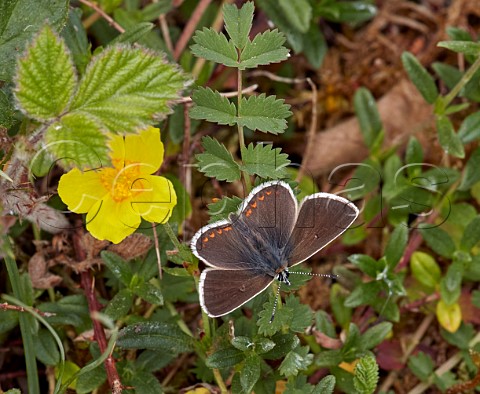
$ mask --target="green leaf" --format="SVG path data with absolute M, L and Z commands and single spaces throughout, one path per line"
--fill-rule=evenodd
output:
M 207 206 L 210 219 L 210 223 L 212 223 L 223 219 L 227 219 L 230 213 L 237 212 L 239 207 L 243 200 L 239 197 L 235 196 L 233 197 L 223 197 L 217 201 L 209 204 Z
M 236 163 L 231 154 L 225 147 L 216 140 L 207 136 L 202 139 L 202 144 L 205 149 L 204 153 L 196 155 L 196 159 L 198 160 L 198 169 L 207 176 L 216 178 L 219 180 L 225 180 L 229 182 L 232 182 L 239 179 L 241 175 L 239 165 Z
M 420 63 L 414 55 L 408 52 L 404 52 L 401 57 L 403 65 L 408 74 L 410 79 L 424 98 L 428 103 L 433 104 L 438 96 L 438 90 L 436 86 L 433 78 L 428 72 Z
M 312 324 L 312 311 L 308 305 L 301 304 L 298 298 L 291 294 L 287 298 L 285 301 L 285 306 L 292 310 L 291 319 L 289 326 L 291 331 L 301 333 L 305 332 L 305 329 Z
M 297 30 L 302 33 L 306 33 L 308 30 L 312 16 L 312 9 L 310 3 L 306 0 L 297 0 L 293 1 L 287 0 L 279 0 L 279 5 L 291 25 Z
M 352 309 L 346 305 L 346 300 L 347 298 L 345 290 L 337 283 L 334 283 L 331 288 L 330 295 L 330 302 L 333 314 L 336 320 L 340 326 L 345 327 L 350 321 L 352 313 Z
M 260 337 L 260 338 L 255 341 L 255 352 L 258 354 L 262 354 L 270 352 L 276 345 L 276 343 L 272 340 L 265 338 Z
M 335 376 L 331 375 L 327 375 L 317 384 L 311 393 L 312 394 L 332 394 L 334 390 L 336 381 Z
M 464 231 L 461 240 L 460 244 L 461 248 L 465 251 L 470 251 L 473 247 L 477 245 L 480 240 L 480 216 L 476 216 L 474 219 L 469 222 Z
M 106 251 L 102 251 L 101 256 L 104 263 L 118 280 L 125 286 L 129 286 L 132 280 L 133 275 L 129 263 L 125 260 L 116 254 L 112 252 Z
M 259 314 L 259 318 L 257 321 L 257 325 L 259 326 L 258 333 L 264 335 L 271 336 L 276 333 L 280 331 L 284 326 L 288 325 L 292 315 L 293 311 L 289 308 L 285 306 L 276 309 L 275 315 L 273 321 L 270 321 L 271 319 L 274 306 L 274 299 L 272 296 L 263 306 L 263 310 Z
M 190 110 L 189 114 L 192 119 L 202 119 L 220 124 L 234 125 L 236 121 L 236 109 L 235 104 L 231 103 L 226 97 L 220 95 L 220 93 L 207 88 L 199 87 L 193 94 L 192 99 L 195 104 Z
M 271 338 L 275 345 L 273 349 L 262 355 L 264 359 L 272 360 L 276 360 L 281 358 L 285 356 L 289 352 L 300 344 L 300 342 L 297 336 L 290 333 L 286 334 L 278 333 L 271 337 Z
M 290 160 L 288 160 L 288 154 L 282 153 L 280 148 L 272 148 L 272 145 L 268 144 L 263 145 L 259 144 L 254 146 L 252 142 L 246 148 L 242 148 L 242 158 L 244 170 L 251 175 L 257 175 L 262 178 L 280 179 L 285 177 L 286 173 L 285 168 L 290 164 Z
M 182 331 L 177 324 L 161 322 L 151 322 L 147 323 L 141 323 L 130 325 L 120 330 L 117 342 L 117 346 L 127 349 L 151 349 L 162 350 L 170 354 L 176 354 L 193 350 L 193 339 Z
M 362 334 L 361 338 L 362 348 L 365 350 L 373 349 L 383 341 L 392 330 L 393 325 L 389 322 L 382 322 L 370 328 L 364 333 Z
M 425 227 L 429 225 L 420 225 L 418 230 L 428 245 L 433 251 L 442 256 L 446 258 L 451 258 L 456 248 L 454 243 L 452 239 L 448 233 L 444 230 L 438 227 Z
M 463 323 L 457 331 L 453 333 L 447 331 L 443 329 L 440 330 L 441 335 L 446 342 L 454 346 L 459 349 L 464 350 L 472 349 L 470 343 L 471 341 L 477 333 L 477 330 L 471 324 L 467 324 Z
M 350 1 L 346 2 L 340 1 L 322 1 L 315 4 L 317 4 L 315 15 L 316 14 L 323 17 L 328 20 L 335 22 L 342 23 L 344 22 L 356 24 L 364 22 L 374 17 L 377 12 L 377 8 L 374 5 L 367 1 Z
M 354 380 L 353 380 L 355 388 L 359 394 L 373 394 L 377 386 L 379 378 L 379 368 L 374 358 L 371 354 L 366 356 L 361 358 L 355 366 L 354 373 Z
M 315 365 L 319 368 L 326 368 L 335 367 L 343 361 L 343 356 L 342 352 L 339 348 L 338 350 L 322 350 L 317 356 L 315 361 Z
M 0 54 L 0 80 L 11 81 L 13 77 L 18 54 L 23 52 L 26 44 L 40 30 L 44 27 L 46 20 L 55 30 L 61 30 L 65 23 L 68 14 L 69 0 L 62 0 L 53 2 L 50 0 L 10 0 L 0 2 Z
M 9 99 L 7 95 L 3 90 L 0 90 L 0 125 L 8 129 L 15 123 L 14 116 L 15 111 L 13 103 Z
M 85 114 L 94 119 L 102 130 L 116 133 L 131 132 L 146 125 L 154 124 L 156 120 L 170 113 L 170 102 L 179 98 L 180 93 L 187 83 L 185 76 L 176 66 L 168 63 L 162 57 L 144 49 L 121 46 L 112 46 L 93 58 L 79 84 L 77 93 L 71 106 L 71 110 L 77 113 Z
M 270 31 L 266 31 L 256 35 L 252 41 L 249 40 L 241 54 L 238 67 L 241 71 L 247 68 L 255 68 L 260 65 L 265 65 L 282 61 L 287 59 L 289 51 L 283 45 L 285 41 L 285 36 L 276 30 Z
M 100 387 L 106 380 L 107 376 L 106 374 L 105 367 L 102 365 L 98 367 L 84 373 L 78 376 L 76 383 L 76 392 L 79 394 L 83 394 L 92 393 L 96 389 Z
M 369 90 L 362 87 L 355 92 L 354 99 L 354 103 L 355 111 L 365 143 L 370 150 L 376 145 L 382 131 L 382 122 L 380 118 L 375 100 Z
M 408 232 L 409 230 L 406 224 L 400 223 L 394 230 L 391 234 L 385 249 L 385 256 L 387 260 L 389 267 L 392 269 L 397 265 L 403 255 L 407 244 L 408 238 Z
M 124 32 L 108 43 L 108 46 L 124 43 L 132 44 L 138 41 L 152 30 L 155 24 L 148 22 L 140 22 L 131 27 L 127 28 Z
M 162 1 L 155 2 L 148 4 L 140 10 L 140 15 L 142 20 L 147 21 L 152 21 L 156 20 L 159 16 L 163 14 L 167 14 L 173 7 L 172 0 L 160 0 Z
M 96 169 L 109 164 L 109 160 L 107 142 L 107 137 L 100 132 L 96 123 L 85 114 L 76 113 L 63 116 L 59 121 L 54 123 L 47 129 L 45 137 L 46 149 L 54 155 L 59 160 L 59 164 L 65 169 L 73 167 Z
M 377 299 L 379 291 L 381 290 L 381 283 L 378 281 L 371 281 L 373 282 L 362 283 L 358 285 L 346 299 L 344 305 L 347 307 L 352 308 L 356 307 L 360 305 L 369 305 L 373 303 Z
M 408 362 L 408 366 L 412 373 L 416 376 L 422 381 L 425 381 L 433 372 L 434 364 L 430 356 L 422 352 L 418 352 L 415 356 L 410 356 Z
M 233 41 L 228 41 L 225 35 L 217 32 L 212 28 L 209 29 L 205 28 L 201 31 L 197 30 L 192 40 L 196 43 L 190 47 L 192 54 L 198 57 L 201 57 L 213 62 L 222 64 L 228 67 L 238 67 L 238 54 Z
M 260 377 L 261 369 L 261 359 L 258 355 L 254 354 L 249 354 L 245 360 L 243 367 L 240 372 L 240 382 L 243 389 L 245 393 L 249 393 L 252 391 L 253 387 L 256 383 Z
M 237 349 L 230 346 L 230 347 L 218 350 L 212 354 L 207 358 L 206 363 L 207 367 L 212 368 L 229 368 L 234 366 L 242 362 L 245 356 L 243 352 Z
M 439 284 L 441 276 L 441 271 L 439 266 L 435 260 L 432 256 L 423 252 L 417 251 L 412 254 L 410 262 L 410 266 L 413 275 L 417 281 L 428 287 L 433 289 Z
M 299 347 L 290 351 L 282 362 L 279 368 L 280 374 L 281 374 L 287 377 L 292 376 L 297 376 L 299 371 L 307 369 L 313 360 L 313 354 L 309 354 L 309 346 L 302 346 L 304 347 Z
M 457 53 L 461 53 L 472 56 L 476 58 L 480 55 L 480 43 L 469 41 L 442 41 L 437 44 L 437 46 L 449 49 Z
M 70 51 L 74 63 L 80 74 L 83 74 L 87 65 L 91 58 L 90 47 L 90 43 L 88 40 L 86 31 L 82 23 L 82 10 L 79 8 L 71 8 L 69 12 L 67 24 L 63 29 L 61 35 Z
M 450 306 L 458 301 L 459 296 L 460 298 L 461 290 L 462 279 L 464 272 L 464 267 L 462 263 L 452 263 L 449 267 L 446 274 L 442 279 L 440 283 L 440 291 L 441 297 L 444 302 L 447 306 Z
M 453 125 L 447 116 L 438 115 L 436 121 L 439 142 L 443 149 L 446 153 L 456 157 L 463 158 L 465 157 L 465 153 L 463 145 L 461 140 L 457 133 L 455 133 Z
M 60 115 L 65 111 L 73 95 L 76 82 L 76 77 L 72 61 L 67 51 L 64 41 L 57 36 L 49 27 L 45 27 L 35 38 L 33 42 L 28 48 L 26 54 L 19 59 L 16 77 L 16 86 L 15 95 L 21 108 L 33 118 L 42 121 L 48 120 Z
M 423 162 L 423 150 L 422 146 L 418 140 L 413 136 L 411 136 L 407 145 L 405 155 L 405 161 L 407 165 L 407 173 L 410 178 L 414 178 L 418 177 L 421 173 L 422 169 L 421 167 Z
M 126 381 L 126 386 L 135 387 L 135 394 L 160 394 L 164 392 L 158 378 L 151 373 L 143 371 L 136 371 L 130 375 L 131 379 Z
M 134 293 L 146 301 L 154 305 L 163 305 L 163 296 L 161 290 L 157 287 L 150 283 L 146 282 L 136 286 L 132 290 Z
M 254 2 L 247 2 L 239 9 L 233 4 L 225 4 L 223 8 L 223 13 L 225 24 L 225 28 L 235 46 L 239 49 L 243 49 L 245 46 L 249 38 L 248 38 L 252 25 L 254 10 Z
M 110 301 L 104 311 L 105 314 L 109 316 L 113 320 L 118 320 L 126 316 L 132 306 L 133 300 L 132 290 L 125 288 L 119 291 Z
M 432 63 L 432 67 L 435 72 L 445 84 L 451 90 L 460 80 L 462 76 L 462 72 L 457 68 L 453 66 L 439 62 Z
M 361 254 L 353 254 L 348 257 L 349 261 L 356 266 L 363 272 L 372 278 L 376 278 L 377 274 L 377 261 L 371 257 L 367 255 Z
M 266 97 L 264 93 L 258 96 L 250 96 L 248 99 L 242 98 L 242 103 L 239 115 L 237 121 L 241 126 L 245 126 L 253 130 L 259 130 L 263 132 L 269 132 L 273 134 L 283 133 L 287 127 L 286 118 L 293 114 L 289 111 L 290 106 L 284 103 L 284 99 L 276 99 L 273 95 Z
M 480 148 L 477 148 L 471 155 L 467 162 L 465 166 L 463 175 L 462 180 L 458 189 L 462 191 L 465 191 L 469 189 L 476 183 L 480 180 L 480 171 L 478 170 L 480 167 Z
M 314 23 L 312 23 L 309 30 L 306 34 L 302 35 L 303 41 L 303 50 L 306 57 L 311 66 L 312 66 L 316 69 L 320 68 L 322 64 L 327 51 L 328 50 L 327 43 L 323 34 L 318 25 Z
M 315 325 L 317 330 L 327 335 L 332 338 L 336 338 L 336 333 L 335 328 L 332 322 L 331 316 L 324 311 L 320 310 L 315 313 Z
M 36 337 L 34 342 L 35 350 L 35 354 L 38 360 L 40 360 L 43 364 L 51 366 L 57 365 L 60 361 L 60 353 L 56 342 L 51 333 L 46 329 L 40 329 Z
M 466 117 L 463 121 L 458 131 L 458 135 L 461 140 L 464 144 L 474 141 L 480 138 L 480 110 Z
M 249 337 L 241 336 L 236 336 L 238 337 L 234 337 L 231 341 L 232 346 L 233 346 L 237 349 L 243 352 L 253 349 L 255 344 L 254 343 Z

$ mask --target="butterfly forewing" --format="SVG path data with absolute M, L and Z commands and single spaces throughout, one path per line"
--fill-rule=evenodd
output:
M 288 242 L 292 251 L 289 257 L 289 266 L 295 265 L 307 259 L 334 240 L 346 230 L 351 225 L 358 215 L 358 210 L 353 203 L 341 197 L 332 194 L 322 193 L 318 193 L 307 197 L 302 201 L 296 223 Z
M 257 232 L 262 238 L 264 243 L 276 248 L 281 248 L 285 246 L 295 223 L 297 212 L 297 201 L 289 185 L 281 181 L 273 181 L 262 184 L 254 189 L 242 205 L 240 219 L 247 225 L 249 229 Z
M 202 272 L 199 286 L 200 300 L 202 306 L 209 316 L 216 317 L 224 315 L 236 309 L 248 301 L 267 288 L 274 279 L 265 275 L 259 275 L 258 272 L 250 270 L 229 270 L 207 269 Z

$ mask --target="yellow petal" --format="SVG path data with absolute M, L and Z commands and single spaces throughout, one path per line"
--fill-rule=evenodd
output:
M 110 139 L 108 143 L 110 150 L 110 156 L 112 163 L 115 168 L 120 169 L 124 167 L 125 155 L 125 143 L 123 135 L 117 135 L 111 134 Z
M 149 127 L 138 134 L 130 134 L 125 137 L 125 162 L 126 166 L 133 163 L 141 163 L 139 169 L 141 174 L 152 174 L 158 170 L 162 164 L 164 153 L 164 148 L 160 138 L 160 130 L 157 128 Z
M 132 209 L 129 199 L 122 202 L 116 202 L 108 195 L 102 200 L 97 202 L 89 211 L 86 218 L 87 222 L 86 228 L 94 237 L 100 240 L 108 240 L 116 244 L 120 242 L 129 235 L 133 233 L 137 229 L 141 222 L 140 216 Z
M 101 170 L 91 170 L 83 172 L 76 168 L 61 176 L 60 181 L 59 180 L 58 191 L 59 195 L 62 200 L 72 212 L 81 213 L 88 212 L 94 204 L 101 200 L 108 192 L 101 182 Z
M 177 197 L 172 184 L 168 179 L 158 176 L 148 175 L 143 178 L 142 184 L 143 190 L 136 189 L 138 193 L 132 200 L 132 208 L 144 219 L 151 222 L 166 223 L 171 216 L 173 208 L 177 203 Z

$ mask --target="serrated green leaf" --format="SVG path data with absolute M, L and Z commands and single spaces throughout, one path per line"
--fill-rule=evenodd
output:
M 366 356 L 361 358 L 355 366 L 354 373 L 354 380 L 353 380 L 355 388 L 359 394 L 373 394 L 377 386 L 379 378 L 379 368 L 374 358 L 371 354 Z
M 102 251 L 101 256 L 104 263 L 118 280 L 125 286 L 129 286 L 132 280 L 133 275 L 129 263 L 125 260 L 116 254 L 112 252 L 106 251 Z
M 155 24 L 148 22 L 140 22 L 133 26 L 126 29 L 124 32 L 108 43 L 108 46 L 112 46 L 114 45 L 123 43 L 132 44 L 138 41 L 152 30 Z
M 168 63 L 162 58 L 149 51 L 139 48 L 130 48 L 123 46 L 112 46 L 93 58 L 79 84 L 78 90 L 71 107 L 72 112 L 84 114 L 94 119 L 102 130 L 116 133 L 131 132 L 144 125 L 154 124 L 156 119 L 163 117 L 171 112 L 169 105 L 174 100 L 179 98 L 179 94 L 187 83 L 185 76 L 176 66 Z
M 439 266 L 433 257 L 426 253 L 418 251 L 413 253 L 410 261 L 410 265 L 413 275 L 417 281 L 430 288 L 435 288 L 439 284 L 441 276 L 441 271 Z
M 458 188 L 460 190 L 464 191 L 469 189 L 480 180 L 480 170 L 479 172 L 480 164 L 480 148 L 477 148 L 471 155 L 467 162 L 465 166 L 463 175 L 462 180 Z
M 463 121 L 458 131 L 458 135 L 461 140 L 464 144 L 474 141 L 480 138 L 480 110 L 466 117 Z
M 478 57 L 480 54 L 480 43 L 469 41 L 442 41 L 437 44 L 437 46 L 449 49 L 457 53 L 461 53 L 475 57 Z
M 372 149 L 377 141 L 382 130 L 382 124 L 375 100 L 369 90 L 365 88 L 360 88 L 355 92 L 354 99 L 354 103 L 355 111 L 365 143 L 370 150 Z
M 287 377 L 292 376 L 297 376 L 299 371 L 304 370 L 312 363 L 313 359 L 313 354 L 309 354 L 309 346 L 302 346 L 304 347 L 299 347 L 291 351 L 287 354 L 285 358 L 282 362 L 279 368 L 280 374 L 281 374 Z
M 112 298 L 103 312 L 107 315 L 113 320 L 118 320 L 126 316 L 132 306 L 133 300 L 132 290 L 125 288 L 122 289 Z
M 204 58 L 207 60 L 222 64 L 228 67 L 238 67 L 238 54 L 233 41 L 228 41 L 225 35 L 217 32 L 212 28 L 209 29 L 205 28 L 201 31 L 197 30 L 193 40 L 196 43 L 190 47 L 192 54 L 198 57 Z
M 281 308 L 277 308 L 273 321 L 270 321 L 271 319 L 274 306 L 274 298 L 272 298 L 263 305 L 263 310 L 259 314 L 259 319 L 257 320 L 257 324 L 259 328 L 258 333 L 264 335 L 271 336 L 276 333 L 280 331 L 290 321 L 293 311 L 289 308 L 283 305 Z
M 36 36 L 33 42 L 28 48 L 25 55 L 19 59 L 17 67 L 15 96 L 22 109 L 28 113 L 30 117 L 42 121 L 54 118 L 64 112 L 73 95 L 76 82 L 76 75 L 74 71 L 73 63 L 67 51 L 65 43 L 47 26 Z
M 182 331 L 177 324 L 161 322 L 152 322 L 148 323 L 140 323 L 127 326 L 120 331 L 117 342 L 117 346 L 127 349 L 145 349 L 162 350 L 170 354 L 176 354 L 193 350 L 193 339 Z
M 283 133 L 287 127 L 286 118 L 293 114 L 289 110 L 290 106 L 284 103 L 284 99 L 278 99 L 274 96 L 270 96 L 266 97 L 264 93 L 258 96 L 250 96 L 248 99 L 242 98 L 241 112 L 237 120 L 238 124 L 245 126 L 253 130 L 258 130 L 264 132 L 269 132 L 273 134 Z
M 223 197 L 217 201 L 209 204 L 207 206 L 210 219 L 210 223 L 223 219 L 227 219 L 230 213 L 237 212 L 239 207 L 243 200 L 239 197 L 236 196 L 232 197 Z
M 35 354 L 38 360 L 40 360 L 43 364 L 51 366 L 57 365 L 60 361 L 60 354 L 57 343 L 50 332 L 46 329 L 40 329 L 34 341 L 35 350 Z
M 163 305 L 163 296 L 161 290 L 157 287 L 150 283 L 146 282 L 136 286 L 132 290 L 134 293 L 146 301 L 154 305 Z
M 53 2 L 50 0 L 10 0 L 10 1 L 0 1 L 0 54 L 0 80 L 11 81 L 13 77 L 18 54 L 23 52 L 26 43 L 31 40 L 36 33 L 44 27 L 46 21 L 56 29 L 61 30 L 64 25 L 68 14 L 69 0 L 62 0 Z
M 225 28 L 235 46 L 239 49 L 243 49 L 247 43 L 250 30 L 251 30 L 254 11 L 254 3 L 250 1 L 246 3 L 239 9 L 233 4 L 225 4 L 223 8 L 223 13 L 225 24 Z
M 397 265 L 403 255 L 405 249 L 408 241 L 408 235 L 409 229 L 406 224 L 401 223 L 397 226 L 391 234 L 385 249 L 385 254 L 389 267 L 392 269 Z
M 240 382 L 243 389 L 245 393 L 249 393 L 252 391 L 253 387 L 256 383 L 260 377 L 261 369 L 261 358 L 257 355 L 253 353 L 253 354 L 248 355 L 246 359 L 240 373 Z
M 382 342 L 392 330 L 393 325 L 389 322 L 382 322 L 370 328 L 364 333 L 362 334 L 361 338 L 362 348 L 365 350 L 369 350 L 374 348 Z
M 202 144 L 205 149 L 204 153 L 196 155 L 198 162 L 198 169 L 206 175 L 212 177 L 230 182 L 240 179 L 241 175 L 239 165 L 236 163 L 231 154 L 225 147 L 216 140 L 208 136 L 203 138 Z
M 451 258 L 456 248 L 454 242 L 448 233 L 444 230 L 438 227 L 426 227 L 427 225 L 424 226 L 419 226 L 418 230 L 428 245 L 433 251 L 442 256 L 447 258 Z
M 464 148 L 461 140 L 457 133 L 455 133 L 454 127 L 449 118 L 445 116 L 439 115 L 436 120 L 437 129 L 439 142 L 445 152 L 450 155 L 460 158 L 465 158 L 465 153 Z
M 462 249 L 466 251 L 470 251 L 474 247 L 480 242 L 480 216 L 476 216 L 474 219 L 469 222 L 464 231 L 461 240 L 460 245 Z
M 403 65 L 408 74 L 410 79 L 424 98 L 428 103 L 433 104 L 438 96 L 438 90 L 436 86 L 433 78 L 428 72 L 420 63 L 414 55 L 408 52 L 404 52 L 401 57 Z
M 138 370 L 128 376 L 132 378 L 130 380 L 126 380 L 125 385 L 135 388 L 135 394 L 160 394 L 164 392 L 164 391 L 157 377 L 151 373 L 139 370 Z
M 244 70 L 247 68 L 254 68 L 260 65 L 265 65 L 282 61 L 287 59 L 289 51 L 283 45 L 285 41 L 285 36 L 276 30 L 270 31 L 266 31 L 256 35 L 252 41 L 249 40 L 241 54 L 238 66 L 239 70 Z
M 422 381 L 426 380 L 433 372 L 434 364 L 430 356 L 420 351 L 416 355 L 410 356 L 408 362 L 408 366 L 412 373 L 416 376 Z
M 209 356 L 206 361 L 206 365 L 211 368 L 227 368 L 232 367 L 240 363 L 244 360 L 245 356 L 243 352 L 235 348 L 230 346 L 230 347 L 218 350 Z
M 235 104 L 231 103 L 226 97 L 220 95 L 220 93 L 207 88 L 200 87 L 192 94 L 192 99 L 195 104 L 190 110 L 189 114 L 192 119 L 202 119 L 220 124 L 234 125 L 236 121 L 236 109 Z
M 285 307 L 292 309 L 291 320 L 289 324 L 291 331 L 296 332 L 304 332 L 307 327 L 311 325 L 312 321 L 312 311 L 308 305 L 301 304 L 299 300 L 293 295 L 289 295 L 285 301 Z
M 297 30 L 302 33 L 306 33 L 308 30 L 312 16 L 312 8 L 310 4 L 307 0 L 297 0 L 293 1 L 287 0 L 279 0 L 279 5 L 291 25 Z
M 290 164 L 290 161 L 287 154 L 282 153 L 280 148 L 273 149 L 271 144 L 262 145 L 260 144 L 254 146 L 252 142 L 246 148 L 242 148 L 242 160 L 245 171 L 252 175 L 258 175 L 259 177 L 266 178 L 277 179 L 284 178 L 286 174 L 285 168 Z
M 331 375 L 327 375 L 317 384 L 311 393 L 312 394 L 332 394 L 334 390 L 335 386 L 336 380 L 335 376 Z
M 68 169 L 74 166 L 81 168 L 90 168 L 95 169 L 109 164 L 107 141 L 107 137 L 101 133 L 96 123 L 85 114 L 76 113 L 63 116 L 59 121 L 52 124 L 47 130 L 45 135 L 46 149 L 58 159 L 60 164 L 64 169 Z

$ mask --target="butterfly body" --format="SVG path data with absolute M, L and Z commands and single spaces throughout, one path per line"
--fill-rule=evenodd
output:
M 288 268 L 305 260 L 321 249 L 346 230 L 358 215 L 358 210 L 352 203 L 345 199 L 332 194 L 318 193 L 305 198 L 299 206 L 291 188 L 287 183 L 280 181 L 271 181 L 256 187 L 243 202 L 237 214 L 231 214 L 228 220 L 222 220 L 203 227 L 192 238 L 191 246 L 193 253 L 211 267 L 204 270 L 201 275 L 199 289 L 201 306 L 209 316 L 215 317 L 224 315 L 239 307 L 264 290 L 276 279 L 289 285 Z

